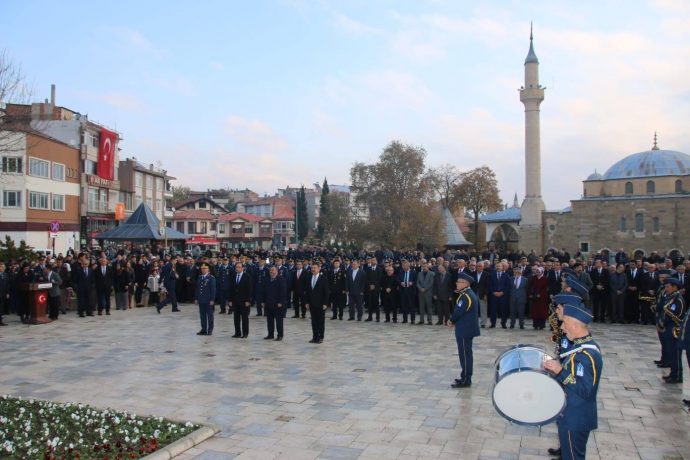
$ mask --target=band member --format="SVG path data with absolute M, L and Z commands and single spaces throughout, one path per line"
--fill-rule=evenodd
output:
M 216 296 L 216 281 L 214 277 L 209 274 L 209 268 L 208 264 L 204 263 L 200 266 L 201 274 L 197 279 L 195 293 L 195 298 L 194 302 L 198 304 L 200 317 L 201 329 L 196 335 L 211 335 L 214 327 L 214 303 Z
M 460 377 L 450 386 L 453 388 L 463 388 L 471 386 L 471 380 L 473 372 L 473 355 L 472 344 L 473 338 L 479 336 L 480 332 L 478 316 L 478 300 L 475 293 L 469 288 L 474 280 L 469 274 L 463 273 L 458 273 L 458 277 L 456 283 L 456 287 L 459 292 L 452 315 L 449 322 L 449 327 L 454 328 L 461 370 Z
M 589 309 L 581 302 L 568 302 L 563 307 L 563 320 L 562 329 L 566 336 L 573 344 L 573 349 L 559 355 L 563 361 L 555 359 L 544 362 L 544 368 L 553 374 L 558 381 L 562 383 L 566 396 L 566 406 L 558 422 L 558 430 L 560 445 L 560 457 L 565 460 L 578 459 L 585 459 L 586 446 L 590 431 L 597 428 L 597 414 L 596 397 L 602 372 L 603 364 L 600 349 L 590 334 L 588 325 L 592 322 L 593 316 Z
M 679 291 L 680 287 L 680 280 L 673 278 L 667 278 L 664 283 L 664 287 L 666 294 L 666 301 L 663 306 L 663 310 L 659 314 L 659 321 L 657 326 L 664 342 L 664 350 L 671 369 L 669 375 L 664 377 L 667 384 L 682 383 L 682 371 L 681 354 L 677 339 L 681 337 L 681 327 L 683 318 L 685 314 L 685 305 L 683 297 Z

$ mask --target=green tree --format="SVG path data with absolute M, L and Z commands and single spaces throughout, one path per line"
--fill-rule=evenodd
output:
M 329 203 L 329 196 L 330 192 L 327 180 L 325 177 L 321 191 L 320 204 L 319 220 L 317 228 L 317 233 L 319 240 L 323 240 L 328 228 L 325 226 L 329 219 L 330 210 Z
M 476 248 L 480 248 L 479 233 L 479 219 L 482 214 L 489 212 L 494 212 L 502 209 L 503 205 L 499 195 L 499 191 L 495 174 L 491 168 L 487 166 L 482 166 L 460 174 L 460 180 L 455 189 L 455 194 L 457 194 L 459 203 L 464 207 L 473 220 L 473 228 L 472 235 L 474 242 Z
M 375 164 L 355 163 L 351 170 L 352 191 L 355 195 L 355 204 L 366 210 L 367 216 L 362 223 L 358 224 L 365 240 L 378 245 L 411 249 L 420 244 L 433 247 L 443 242 L 443 228 L 440 210 L 434 198 L 435 192 L 429 172 L 425 168 L 426 151 L 422 148 L 403 144 L 394 140 L 383 151 Z
M 305 239 L 308 233 L 309 228 L 308 219 L 306 199 L 305 190 L 303 185 L 297 193 L 296 202 L 297 227 L 296 231 L 298 240 L 301 241 Z
M 191 190 L 188 186 L 172 186 L 173 199 L 173 203 L 177 204 L 186 200 L 190 197 Z
M 27 245 L 25 241 L 21 240 L 18 248 L 9 235 L 5 235 L 5 242 L 0 241 L 0 260 L 4 261 L 25 259 L 34 260 L 37 258 L 37 254 L 33 252 L 33 248 Z

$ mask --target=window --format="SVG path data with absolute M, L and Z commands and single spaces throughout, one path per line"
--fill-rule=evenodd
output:
M 138 187 L 143 187 L 143 174 L 139 172 L 135 172 L 135 186 Z
M 124 203 L 126 211 L 127 210 L 132 210 L 132 195 L 131 193 L 123 192 L 119 192 L 119 202 Z
M 156 178 L 156 190 L 161 191 L 163 190 L 163 182 L 162 178 Z
M 635 232 L 644 232 L 644 221 L 643 214 L 641 213 L 636 213 L 635 216 Z
M 580 242 L 580 252 L 587 253 L 589 252 L 589 242 Z
M 627 219 L 624 215 L 620 220 L 620 231 L 623 232 L 627 231 Z
M 142 196 L 140 195 L 136 195 L 135 202 L 135 206 L 138 207 L 142 202 Z
M 148 190 L 154 189 L 153 188 L 153 176 L 149 175 L 147 175 L 146 178 L 146 186 Z
M 232 224 L 231 229 L 231 233 L 236 234 L 242 233 L 243 229 L 243 225 L 241 224 Z
M 660 220 L 658 217 L 654 217 L 653 220 L 653 232 L 657 233 L 660 232 Z
M 7 173 L 22 173 L 22 157 L 2 157 L 2 172 Z
M 152 199 L 147 197 L 146 199 L 146 203 L 149 208 L 152 208 Z
M 49 197 L 48 193 L 38 192 L 29 192 L 29 207 L 36 209 L 49 209 L 49 203 L 48 199 Z
M 21 191 L 3 190 L 3 197 L 2 206 L 8 208 L 21 208 Z
M 648 194 L 652 194 L 655 193 L 655 185 L 654 181 L 650 181 L 652 180 L 646 182 L 646 191 Z
M 64 181 L 65 179 L 65 166 L 62 164 L 57 163 L 53 163 L 52 168 L 52 179 L 58 181 Z
M 245 234 L 249 234 L 253 233 L 253 225 L 249 224 L 246 224 L 245 227 Z
M 162 206 L 162 201 L 161 199 L 157 199 L 156 202 L 156 211 L 161 211 L 163 207 Z
M 95 175 L 97 174 L 97 163 L 91 160 L 86 160 L 85 163 L 85 172 L 86 174 Z
M 226 233 L 225 232 L 225 224 L 218 224 L 218 232 L 222 234 Z
M 92 147 L 98 147 L 99 145 L 99 134 L 89 133 L 90 142 Z
M 196 222 L 187 222 L 187 233 L 192 234 L 198 233 L 196 231 Z
M 64 200 L 65 202 L 65 196 L 60 194 L 52 194 L 52 209 L 58 211 L 64 211 L 65 209 L 65 205 Z
M 99 211 L 99 190 L 95 188 L 88 188 L 88 196 L 87 205 L 89 211 Z
M 270 233 L 271 231 L 271 224 L 260 224 L 260 232 L 263 233 Z
M 625 185 L 625 194 L 628 195 L 632 195 L 633 193 L 633 186 L 632 182 L 626 182 Z
M 176 230 L 182 233 L 184 233 L 184 222 L 176 222 Z
M 205 200 L 200 200 L 198 203 L 198 208 L 203 209 L 205 209 L 207 206 L 207 204 Z
M 211 222 L 210 225 L 210 229 L 212 232 L 217 231 L 217 223 L 215 222 Z
M 29 158 L 29 174 L 33 176 L 47 178 L 49 177 L 49 170 L 50 162 L 41 159 L 35 158 Z
M 679 179 L 675 181 L 675 192 L 678 193 L 683 193 L 683 185 L 681 180 Z
M 207 222 L 200 222 L 200 233 L 202 234 L 206 234 L 207 232 Z

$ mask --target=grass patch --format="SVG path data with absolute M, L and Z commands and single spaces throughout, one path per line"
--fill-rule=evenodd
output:
M 23 460 L 31 459 L 60 460 L 90 459 L 109 460 L 136 459 L 147 455 L 189 434 L 200 427 L 190 422 L 183 424 L 172 422 L 160 417 L 140 417 L 133 413 L 109 409 L 101 410 L 83 404 L 61 403 L 1 396 L 0 401 L 0 458 Z

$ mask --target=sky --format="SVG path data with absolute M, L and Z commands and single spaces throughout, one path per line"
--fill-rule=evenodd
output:
M 520 1 L 392 0 L 311 1 L 307 0 L 243 1 L 123 1 L 113 2 L 1 0 L 0 47 L 21 67 L 35 102 L 50 97 L 50 84 L 57 85 L 57 104 L 88 115 L 90 119 L 116 129 L 122 137 L 120 156 L 161 165 L 181 184 L 199 190 L 218 187 L 246 188 L 271 195 L 278 188 L 318 182 L 347 183 L 353 162 L 373 163 L 393 139 L 426 149 L 428 166 L 453 165 L 462 171 L 488 164 L 496 173 L 502 200 L 510 203 L 524 198 L 524 109 L 517 93 L 524 80 L 524 62 L 529 46 L 530 21 L 534 22 L 534 47 L 540 62 L 540 83 L 547 88 L 541 108 L 542 193 L 547 209 L 561 209 L 582 195 L 582 180 L 596 170 L 601 173 L 626 155 L 650 149 L 656 130 L 660 148 L 690 153 L 690 2 L 683 0 Z

